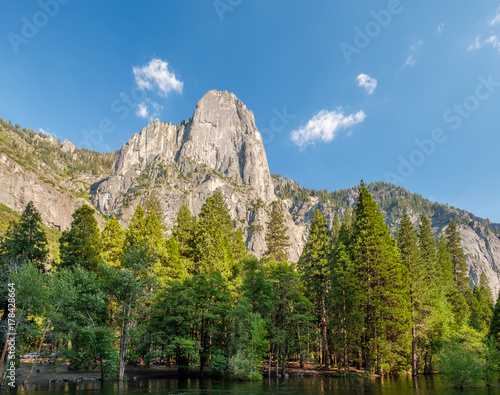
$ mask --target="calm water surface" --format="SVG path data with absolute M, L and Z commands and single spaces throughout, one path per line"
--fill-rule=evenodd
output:
M 218 382 L 207 379 L 194 379 L 184 380 L 168 379 L 140 380 L 125 382 L 122 386 L 115 382 L 108 382 L 101 388 L 100 383 L 60 383 L 48 385 L 33 385 L 26 388 L 18 388 L 16 393 L 43 395 L 47 394 L 60 395 L 65 394 L 78 395 L 143 394 L 170 394 L 181 395 L 217 394 L 266 395 L 276 394 L 297 395 L 343 394 L 384 395 L 424 395 L 437 394 L 441 395 L 454 394 L 467 395 L 500 394 L 500 387 L 490 388 L 474 388 L 462 391 L 450 389 L 440 385 L 439 377 L 419 377 L 416 381 L 406 377 L 394 379 L 344 378 L 302 378 L 282 380 L 265 380 L 257 382 Z

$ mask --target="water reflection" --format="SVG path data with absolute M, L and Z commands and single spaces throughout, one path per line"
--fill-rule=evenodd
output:
M 463 391 L 454 390 L 441 386 L 438 376 L 421 376 L 415 379 L 410 376 L 389 379 L 360 377 L 338 378 L 303 378 L 280 380 L 266 378 L 257 382 L 215 381 L 208 379 L 188 379 L 184 380 L 172 379 L 140 379 L 119 383 L 112 381 L 108 381 L 101 385 L 99 381 L 71 383 L 33 384 L 17 388 L 17 393 L 43 395 L 47 394 L 58 395 L 69 394 L 73 395 L 144 394 L 168 394 L 177 395 L 218 394 L 265 395 L 279 394 L 294 395 L 350 394 L 377 395 L 487 395 L 500 394 L 500 387 L 490 388 L 475 388 Z

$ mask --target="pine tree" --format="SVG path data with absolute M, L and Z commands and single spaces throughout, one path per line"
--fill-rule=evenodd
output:
M 499 292 L 494 308 L 492 317 L 489 329 L 489 333 L 488 336 L 494 337 L 497 343 L 500 343 L 500 292 Z
M 439 266 L 438 276 L 441 289 L 445 292 L 446 298 L 451 305 L 456 324 L 460 327 L 463 324 L 467 322 L 470 312 L 465 296 L 458 291 L 454 278 L 454 273 L 453 264 L 450 251 L 447 240 L 445 235 L 442 235 L 438 240 L 438 247 L 437 251 L 438 255 L 438 268 Z
M 361 311 L 362 311 L 361 300 L 361 291 L 356 275 L 355 267 L 351 258 L 350 247 L 351 243 L 350 224 L 343 222 L 340 228 L 338 239 L 333 254 L 331 289 L 329 296 L 332 313 L 330 319 L 333 331 L 335 349 L 340 351 L 343 368 L 345 372 L 349 372 L 349 363 L 351 359 L 358 362 L 360 336 L 363 326 Z
M 148 216 L 154 212 L 162 230 L 165 230 L 165 219 L 163 210 L 161 206 L 161 202 L 158 194 L 156 190 L 153 190 L 146 198 L 144 202 L 144 211 L 146 216 Z
M 424 275 L 428 286 L 435 286 L 438 281 L 437 266 L 438 262 L 437 245 L 432 229 L 432 225 L 430 219 L 425 215 L 421 215 L 420 224 L 418 231 L 418 243 L 422 261 Z
M 290 247 L 289 238 L 286 233 L 288 229 L 285 225 L 282 205 L 278 202 L 274 202 L 268 223 L 267 224 L 267 230 L 265 238 L 267 248 L 263 256 L 267 258 L 272 258 L 276 261 L 288 261 L 289 257 L 288 250 L 289 245 Z
M 307 293 L 309 300 L 313 303 L 318 315 L 318 321 L 321 337 L 321 351 L 323 364 L 328 368 L 329 362 L 329 354 L 327 338 L 327 317 L 326 296 L 329 290 L 331 277 L 330 270 L 330 240 L 325 219 L 319 208 L 314 214 L 309 231 L 309 236 L 298 263 L 298 269 L 301 274 Z
M 479 283 L 478 285 L 474 287 L 469 303 L 471 314 L 469 320 L 470 326 L 481 332 L 485 333 L 489 330 L 493 314 L 493 302 L 491 294 L 491 290 L 488 283 L 488 280 L 484 272 L 481 272 Z
M 339 238 L 340 228 L 341 228 L 341 224 L 339 216 L 337 212 L 335 212 L 334 217 L 332 224 L 331 235 L 331 242 L 332 246 L 335 246 Z
M 408 346 L 406 335 L 410 324 L 410 316 L 408 276 L 408 270 L 400 261 L 398 252 L 376 203 L 362 182 L 358 201 L 355 210 L 355 220 L 353 232 L 352 258 L 356 268 L 356 276 L 362 291 L 362 310 L 364 325 L 364 331 L 361 345 L 366 370 L 382 372 L 384 365 L 394 368 L 403 363 L 401 357 L 407 352 Z
M 7 260 L 14 260 L 20 263 L 31 261 L 35 264 L 40 271 L 44 271 L 48 256 L 47 239 L 45 232 L 43 231 L 41 217 L 31 200 L 25 208 L 18 222 L 16 223 L 11 223 L 4 237 L 0 243 L 0 256 L 4 262 Z
M 187 270 L 181 257 L 178 247 L 176 239 L 172 236 L 166 242 L 166 252 L 168 259 L 168 265 L 169 277 L 172 279 L 177 279 L 184 280 L 187 276 Z
M 109 266 L 120 267 L 123 256 L 123 252 L 125 241 L 125 230 L 121 226 L 115 216 L 113 216 L 107 220 L 102 233 L 103 247 L 103 253 L 102 258 Z
M 183 256 L 187 258 L 192 258 L 194 253 L 194 241 L 196 229 L 196 220 L 189 210 L 186 205 L 183 204 L 180 209 L 177 215 L 176 224 L 172 230 L 172 234 L 175 238 L 179 249 L 179 253 Z
M 101 234 L 94 216 L 95 209 L 85 205 L 76 210 L 72 215 L 73 219 L 70 230 L 62 233 L 60 240 L 60 245 L 61 267 L 73 267 L 78 264 L 89 271 L 96 271 L 102 259 L 102 251 L 103 247 Z
M 132 217 L 129 223 L 127 232 L 126 233 L 126 246 L 137 246 L 144 242 L 146 237 L 146 219 L 144 211 L 140 203 L 136 208 Z
M 417 326 L 422 326 L 422 292 L 425 286 L 423 280 L 425 272 L 422 271 L 422 257 L 418 247 L 418 239 L 413 225 L 406 211 L 403 215 L 398 231 L 397 238 L 398 246 L 400 250 L 402 262 L 408 270 L 409 276 L 409 284 L 410 302 L 412 318 L 412 358 L 411 363 L 413 376 L 418 375 L 417 358 Z
M 196 229 L 195 238 L 195 249 L 194 253 L 195 273 L 209 273 L 216 270 L 221 272 L 225 280 L 233 278 L 238 272 L 238 263 L 237 258 L 241 253 L 242 233 L 235 230 L 235 224 L 230 215 L 228 207 L 221 193 L 217 189 L 212 196 L 208 197 L 202 207 Z
M 468 292 L 470 292 L 470 284 L 468 274 L 468 266 L 466 260 L 466 258 L 461 245 L 461 238 L 455 222 L 451 221 L 446 230 L 446 239 L 451 258 L 454 282 L 457 290 L 460 294 L 464 295 Z
M 154 210 L 146 217 L 144 228 L 145 240 L 151 251 L 161 255 L 164 253 L 164 240 L 162 228 Z
M 445 236 L 441 235 L 437 241 L 437 251 L 438 281 L 441 288 L 446 289 L 454 286 L 453 273 L 452 262 Z

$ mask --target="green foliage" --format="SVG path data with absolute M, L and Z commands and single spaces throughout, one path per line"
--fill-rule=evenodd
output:
M 183 204 L 180 209 L 177 215 L 176 224 L 172 230 L 172 235 L 175 239 L 178 246 L 179 252 L 180 254 L 188 259 L 192 259 L 194 255 L 195 246 L 196 222 L 195 218 L 191 214 L 187 206 Z
M 277 261 L 287 261 L 289 257 L 288 250 L 290 245 L 289 238 L 286 234 L 288 229 L 284 223 L 284 217 L 282 205 L 278 202 L 276 202 L 272 205 L 272 209 L 269 220 L 267 224 L 267 231 L 265 236 L 266 246 L 266 250 L 264 253 L 264 257 L 271 258 Z
M 102 238 L 96 221 L 94 217 L 95 210 L 88 206 L 84 205 L 75 211 L 72 216 L 73 220 L 71 224 L 71 230 L 63 232 L 60 241 L 61 267 L 73 267 L 78 264 L 90 271 L 97 271 L 102 259 Z
M 491 321 L 488 335 L 489 337 L 493 337 L 497 343 L 500 342 L 500 293 L 497 297 L 496 303 L 494 307 L 493 313 Z
M 408 337 L 410 320 L 409 307 L 409 281 L 408 270 L 400 261 L 399 254 L 374 200 L 366 188 L 362 185 L 355 211 L 355 220 L 352 239 L 352 258 L 356 267 L 356 276 L 361 288 L 363 320 L 365 324 L 361 345 L 366 371 L 398 370 L 406 363 L 402 356 L 408 352 Z
M 485 334 L 489 331 L 493 315 L 493 302 L 491 294 L 491 290 L 488 284 L 488 280 L 483 271 L 480 276 L 480 280 L 478 285 L 474 287 L 472 295 L 469 295 L 469 304 L 471 312 L 469 319 L 469 325 L 479 331 Z
M 136 246 L 144 242 L 146 237 L 146 219 L 144 211 L 140 203 L 136 208 L 132 217 L 129 223 L 128 229 L 126 233 L 126 245 L 132 246 Z
M 253 360 L 247 356 L 245 354 L 243 351 L 239 351 L 237 354 L 230 358 L 229 363 L 230 369 L 233 375 L 240 380 L 257 381 L 262 379 L 262 375 L 259 371 L 254 369 L 252 371 Z
M 35 262 L 40 271 L 44 271 L 48 256 L 47 237 L 43 229 L 40 215 L 33 203 L 30 201 L 25 208 L 18 222 L 11 222 L 9 227 L 4 237 L 0 242 L 0 255 L 2 260 L 13 260 L 21 264 L 27 261 Z
M 72 365 L 76 370 L 85 371 L 95 367 L 99 366 L 101 373 L 101 378 L 116 376 L 118 371 L 119 359 L 118 354 L 114 346 L 115 338 L 113 331 L 108 327 L 99 327 L 95 328 L 90 326 L 85 326 L 77 329 L 72 337 L 72 348 L 70 351 L 70 361 Z
M 479 384 L 483 376 L 483 368 L 480 362 L 480 357 L 476 350 L 472 350 L 465 345 L 460 343 L 448 342 L 439 355 L 439 361 L 438 368 L 444 384 L 453 387 L 461 388 L 461 389 L 475 386 Z
M 147 216 L 154 212 L 162 230 L 166 229 L 165 228 L 165 220 L 163 210 L 161 204 L 160 199 L 156 190 L 153 190 L 147 197 L 144 203 L 144 209 L 146 216 Z
M 455 222 L 451 221 L 446 230 L 446 240 L 450 255 L 452 266 L 453 277 L 456 289 L 459 293 L 463 295 L 470 290 L 468 272 L 468 267 L 465 255 L 463 252 L 461 244 L 461 238 Z
M 318 325 L 321 335 L 322 357 L 326 368 L 329 364 L 329 356 L 327 340 L 327 330 L 328 320 L 325 301 L 326 297 L 325 291 L 330 289 L 330 261 L 331 241 L 325 219 L 320 210 L 315 211 L 311 224 L 308 239 L 298 263 L 298 270 L 301 276 L 306 289 L 306 295 L 313 304 L 318 316 Z
M 123 251 L 126 237 L 126 233 L 119 223 L 115 216 L 113 216 L 107 220 L 102 233 L 103 247 L 103 252 L 102 259 L 110 266 L 120 267 L 123 257 Z
M 217 189 L 213 195 L 207 198 L 201 209 L 201 213 L 197 222 L 194 238 L 194 273 L 209 273 L 216 270 L 220 272 L 226 280 L 233 280 L 239 273 L 239 262 L 244 254 L 244 244 L 242 236 L 242 232 L 237 230 L 235 224 L 230 215 L 228 207 L 221 193 Z
M 251 312 L 251 304 L 243 297 L 235 307 L 231 315 L 233 324 L 231 345 L 231 349 L 233 356 L 229 361 L 229 367 L 231 372 L 238 378 L 244 380 L 250 379 L 251 380 L 261 377 L 258 369 L 262 364 L 262 360 L 268 349 L 269 343 L 267 336 L 266 322 L 261 318 L 260 314 Z
M 498 383 L 499 376 L 500 370 L 500 351 L 497 343 L 494 338 L 490 336 L 485 339 L 483 343 L 482 363 L 483 373 L 483 379 L 486 385 L 490 386 Z

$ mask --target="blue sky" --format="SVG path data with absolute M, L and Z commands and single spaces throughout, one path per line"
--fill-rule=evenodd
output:
M 198 100 L 210 89 L 231 90 L 254 112 L 257 124 L 263 135 L 270 169 L 311 188 L 331 190 L 355 186 L 360 181 L 391 181 L 430 199 L 460 207 L 500 223 L 498 156 L 500 137 L 500 1 L 452 1 L 428 2 L 404 0 L 366 1 L 219 0 L 170 2 L 151 1 L 145 2 L 44 0 L 28 2 L 3 2 L 0 6 L 0 117 L 29 128 L 53 134 L 58 138 L 101 151 L 116 150 L 153 118 L 175 123 L 190 118 Z

